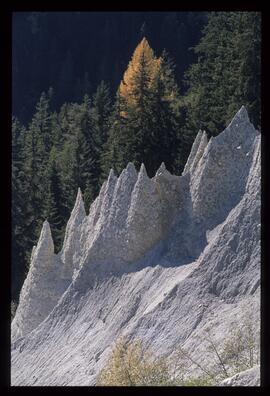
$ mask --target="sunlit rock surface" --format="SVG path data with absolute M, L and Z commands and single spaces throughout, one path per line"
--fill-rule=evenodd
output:
M 206 133 L 200 131 L 195 140 L 182 176 L 171 175 L 162 163 L 154 178 L 149 178 L 143 165 L 138 173 L 131 162 L 117 179 L 112 170 L 99 195 L 90 207 L 89 215 L 86 215 L 80 190 L 66 230 L 62 251 L 55 256 L 49 225 L 45 221 L 37 247 L 33 249 L 30 269 L 22 289 L 18 308 L 12 324 L 12 352 L 11 375 L 12 385 L 93 385 L 97 374 L 105 363 L 114 341 L 121 335 L 141 339 L 159 355 L 170 356 L 178 345 L 183 345 L 202 362 L 207 358 L 197 337 L 209 326 L 214 330 L 215 339 L 222 341 L 231 327 L 240 325 L 246 313 L 251 311 L 258 330 L 260 322 L 260 173 L 260 135 L 250 123 L 246 110 L 242 107 L 225 130 L 208 141 Z

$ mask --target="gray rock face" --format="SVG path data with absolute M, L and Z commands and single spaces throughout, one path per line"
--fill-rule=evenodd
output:
M 197 150 L 193 161 L 190 167 L 190 173 L 193 174 L 201 158 L 208 143 L 206 132 L 204 131 L 201 137 L 201 139 Z
M 218 386 L 260 386 L 260 366 L 256 366 L 252 368 L 239 373 L 221 382 L 222 383 Z
M 12 339 L 16 339 L 30 332 L 35 328 L 46 318 L 58 301 L 65 289 L 67 284 L 60 279 L 61 264 L 54 253 L 54 246 L 51 234 L 49 223 L 45 221 L 42 228 L 40 237 L 37 246 L 33 248 L 30 267 L 28 275 L 22 287 L 18 308 L 12 324 Z
M 44 224 L 38 245 L 33 250 L 30 269 L 21 292 L 19 304 L 12 326 L 12 385 L 90 385 L 95 383 L 96 376 L 106 361 L 114 341 L 122 334 L 132 338 L 139 337 L 159 355 L 171 355 L 178 345 L 183 345 L 201 361 L 207 360 L 197 336 L 203 334 L 206 327 L 213 327 L 216 339 L 222 341 L 232 326 L 240 325 L 246 311 L 252 310 L 257 328 L 260 320 L 260 137 L 251 124 L 243 106 L 229 125 L 221 134 L 207 142 L 206 133 L 200 131 L 196 138 L 182 176 L 170 175 L 163 163 L 152 180 L 148 177 L 143 164 L 138 174 L 132 163 L 117 178 L 112 171 L 86 216 L 80 190 L 68 224 L 62 251 L 55 256 L 48 222 Z
M 252 162 L 255 138 L 257 134 L 254 128 L 250 123 L 245 109 L 243 106 L 236 115 L 226 130 L 216 137 L 211 138 L 202 155 L 195 168 L 192 173 L 192 179 L 191 190 L 194 216 L 197 220 L 205 223 L 206 227 L 213 227 L 221 222 L 227 214 L 237 203 L 245 188 L 249 170 Z M 205 146 L 205 142 L 203 142 L 203 147 Z
M 202 136 L 202 132 L 200 129 L 193 143 L 190 154 L 188 158 L 187 162 L 185 166 L 182 174 L 184 175 L 189 172 L 193 163 L 197 152 L 201 141 Z
M 78 258 L 78 253 L 80 252 L 81 248 L 80 242 L 79 238 L 81 225 L 86 216 L 82 195 L 79 188 L 74 208 L 67 224 L 66 231 L 63 244 L 63 248 L 60 254 L 61 259 L 63 263 L 62 267 L 61 278 L 71 281 L 74 272 L 74 268 L 76 268 L 79 266 L 79 262 L 80 256 Z

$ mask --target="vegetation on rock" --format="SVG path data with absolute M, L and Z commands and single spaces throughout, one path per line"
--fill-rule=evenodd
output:
M 142 341 L 138 339 L 130 341 L 123 337 L 117 340 L 113 347 L 111 354 L 105 366 L 99 374 L 96 385 L 101 386 L 137 386 L 141 385 L 154 386 L 214 386 L 219 384 L 223 380 L 243 371 L 258 365 L 260 357 L 259 337 L 256 331 L 256 326 L 250 313 L 246 313 L 242 324 L 235 327 L 231 327 L 227 336 L 220 342 L 215 341 L 212 333 L 208 328 L 204 336 L 200 337 L 200 342 L 205 344 L 204 354 L 209 354 L 211 363 L 205 364 L 203 358 L 200 362 L 185 347 L 179 347 L 169 358 L 163 357 L 158 357 L 152 352 L 144 347 Z M 197 369 L 197 375 L 193 373 L 194 368 Z

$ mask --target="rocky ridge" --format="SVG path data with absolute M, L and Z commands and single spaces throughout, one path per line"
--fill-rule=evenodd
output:
M 18 308 L 12 324 L 12 385 L 90 385 L 95 383 L 95 377 L 106 360 L 112 344 L 118 336 L 126 334 L 131 338 L 141 337 L 158 354 L 170 355 L 178 344 L 186 346 L 203 360 L 202 349 L 196 338 L 210 323 L 215 329 L 215 338 L 222 340 L 231 325 L 240 321 L 247 308 L 254 313 L 254 320 L 259 323 L 260 291 L 260 136 L 250 122 L 243 106 L 223 132 L 207 141 L 206 132 L 198 132 L 182 176 L 171 175 L 162 164 L 154 177 L 149 179 L 143 164 L 138 173 L 131 162 L 117 179 L 112 170 L 86 216 L 80 189 L 67 226 L 62 250 L 56 256 L 48 222 L 44 222 L 39 241 L 33 250 L 29 272 L 22 289 Z

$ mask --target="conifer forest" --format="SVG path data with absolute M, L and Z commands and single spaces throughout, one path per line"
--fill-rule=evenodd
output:
M 148 176 L 152 178 L 163 161 L 170 172 L 181 175 L 195 137 L 200 129 L 207 132 L 209 138 L 221 132 L 243 104 L 246 108 L 250 118 L 256 129 L 260 130 L 261 13 L 257 12 L 164 12 L 13 12 L 12 33 L 12 260 L 12 300 L 18 301 L 20 290 L 28 270 L 32 248 L 37 242 L 43 222 L 47 219 L 51 227 L 56 253 L 61 250 L 65 229 L 80 186 L 87 212 L 112 168 L 118 176 L 129 162 L 133 162 L 137 170 L 144 163 Z

